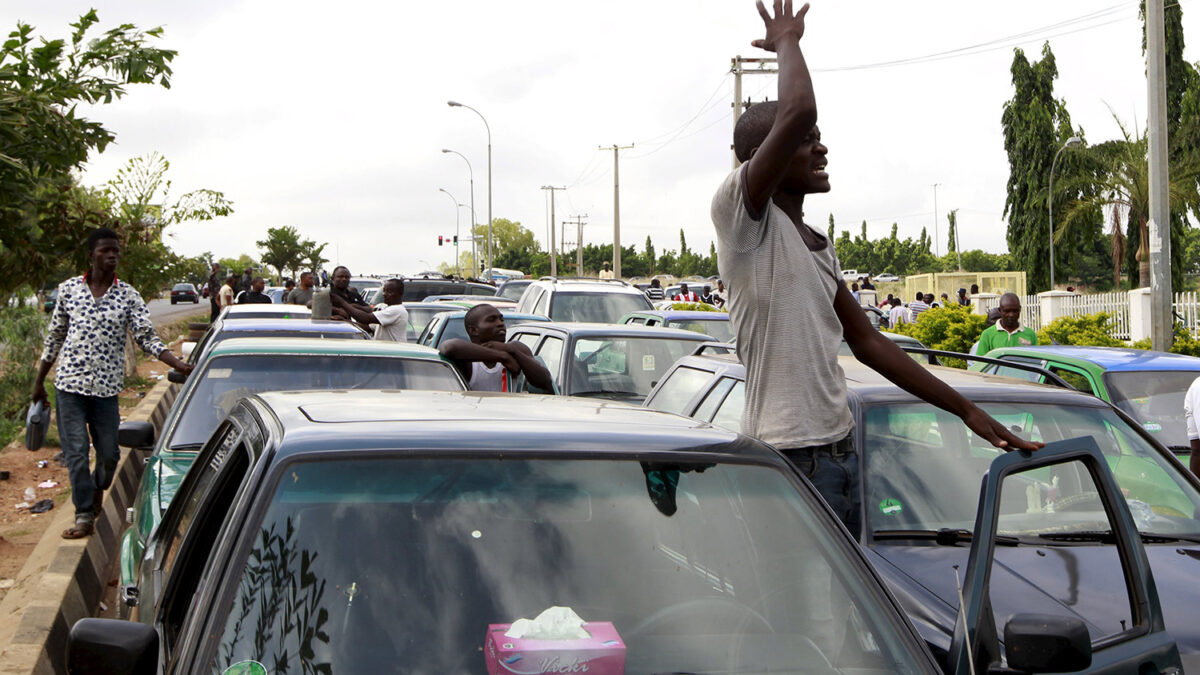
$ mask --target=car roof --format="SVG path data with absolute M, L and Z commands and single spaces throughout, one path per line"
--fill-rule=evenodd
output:
M 428 309 L 450 311 L 462 309 L 461 306 L 443 302 L 405 302 L 401 304 L 408 310 L 417 309 Z
M 725 312 L 716 311 L 678 310 L 640 310 L 635 312 L 631 312 L 630 315 L 645 316 L 658 316 L 668 320 L 729 320 L 729 315 Z
M 331 332 L 359 333 L 363 331 L 355 325 L 345 321 L 325 320 L 306 318 L 270 318 L 262 317 L 222 322 L 221 333 L 240 332 L 271 331 L 318 332 L 329 333 Z
M 648 453 L 686 450 L 753 458 L 778 465 L 783 461 L 762 442 L 693 419 L 614 402 L 573 397 L 477 392 L 345 390 L 337 391 L 265 392 L 250 399 L 270 409 L 283 428 L 283 439 L 277 451 L 277 459 L 311 451 L 409 448 L 414 450 L 513 451 L 560 453 L 568 447 L 573 454 L 590 452 L 599 457 L 640 457 Z
M 1200 371 L 1200 358 L 1177 354 L 1129 348 L 1100 347 L 1057 345 L 997 349 L 988 356 L 1006 354 L 1028 356 L 1037 358 L 1062 357 L 1090 362 L 1108 371 L 1187 370 Z
M 305 306 L 301 305 L 277 303 L 247 303 L 249 304 L 233 305 L 223 309 L 223 317 L 237 318 L 237 315 L 244 313 L 276 313 L 281 314 L 304 313 L 311 314 L 311 309 Z
M 1106 403 L 1090 394 L 1051 385 L 1033 383 L 1025 380 L 941 366 L 921 366 L 972 401 L 1006 401 L 1067 403 L 1092 407 L 1109 407 Z M 845 374 L 848 389 L 867 402 L 893 402 L 918 401 L 917 397 L 905 391 L 877 372 L 850 356 L 839 356 L 839 364 Z M 703 354 L 685 356 L 678 360 L 674 367 L 691 367 L 720 372 L 725 375 L 744 380 L 746 370 L 734 354 Z
M 575 291 L 584 292 L 605 292 L 628 293 L 642 295 L 642 291 L 622 280 L 581 279 L 563 278 L 542 278 L 535 282 L 553 287 L 559 292 Z
M 548 318 L 542 315 L 516 312 L 514 308 L 506 307 L 497 307 L 504 319 L 515 319 L 527 321 L 542 322 L 549 322 Z M 450 310 L 438 314 L 437 316 L 445 315 L 443 319 L 450 320 L 461 319 L 465 317 L 468 311 L 463 308 L 458 310 Z
M 670 337 L 691 340 L 699 342 L 712 342 L 711 336 L 682 329 L 631 324 L 587 323 L 557 322 L 544 322 L 535 325 L 525 324 L 514 330 L 524 329 L 531 326 L 540 329 L 549 329 L 584 337 L 591 336 L 618 337 L 636 337 L 659 338 Z
M 326 340 L 298 337 L 273 337 L 271 338 L 231 338 L 214 345 L 209 358 L 233 354 L 297 354 L 363 356 L 382 356 L 437 360 L 443 360 L 435 349 L 415 344 L 380 340 Z

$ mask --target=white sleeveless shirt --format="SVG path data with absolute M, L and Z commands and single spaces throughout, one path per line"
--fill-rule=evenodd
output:
M 484 391 L 505 392 L 509 391 L 507 369 L 499 362 L 495 363 L 492 368 L 488 368 L 481 362 L 472 362 L 471 375 L 468 384 L 469 389 L 473 391 Z

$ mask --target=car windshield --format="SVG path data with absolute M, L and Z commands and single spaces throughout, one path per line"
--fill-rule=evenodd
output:
M 624 460 L 396 458 L 352 459 L 340 456 L 322 461 L 293 462 L 281 467 L 265 513 L 246 525 L 254 533 L 248 549 L 228 570 L 236 586 L 215 610 L 215 629 L 205 652 L 206 672 L 218 672 L 252 659 L 271 672 L 381 673 L 402 672 L 487 674 L 488 639 L 512 673 L 588 672 L 663 673 L 914 673 L 933 667 L 869 574 L 835 529 L 782 473 L 771 467 L 727 464 L 653 463 Z M 553 606 L 568 607 L 580 616 L 598 654 L 567 642 L 550 643 L 558 650 L 538 655 L 503 635 L 511 623 Z M 610 653 L 612 661 L 590 660 Z
M 629 337 L 590 337 L 576 339 L 572 361 L 569 365 L 567 395 L 590 396 L 640 403 L 678 359 L 692 352 L 700 342 L 675 338 Z
M 614 293 L 555 292 L 550 307 L 550 318 L 554 321 L 612 323 L 618 323 L 621 317 L 632 312 L 652 309 L 648 299 L 641 293 Z
M 408 313 L 408 320 L 407 333 L 409 342 L 416 342 L 418 337 L 421 335 L 427 325 L 436 314 L 457 309 L 456 307 L 449 307 L 431 308 L 427 307 L 425 308 L 406 308 Z
M 865 410 L 865 509 L 871 530 L 906 530 L 973 529 L 979 498 L 980 480 L 1000 451 L 967 429 L 959 417 L 925 403 L 874 404 Z M 1087 436 L 1094 438 L 1106 458 L 1140 531 L 1176 535 L 1200 535 L 1200 523 L 1197 519 L 1200 495 L 1174 465 L 1111 408 L 1021 403 L 979 403 L 982 409 L 1024 439 L 1049 442 Z M 1003 493 L 999 526 L 1002 534 L 1033 535 L 1047 532 L 1045 513 L 1069 513 L 1075 529 L 1107 529 L 1107 519 L 1095 492 L 1079 486 L 1088 484 L 1062 466 L 1026 472 L 1019 477 L 1028 484 L 1024 490 Z M 1055 530 L 1062 529 L 1062 518 L 1054 521 Z
M 221 355 L 212 359 L 203 369 L 192 376 L 200 378 L 188 396 L 168 443 L 169 448 L 195 448 L 206 441 L 220 421 L 240 398 L 264 391 L 354 389 L 390 389 L 459 390 L 463 388 L 449 364 L 441 361 L 386 357 L 327 355 Z
M 715 319 L 709 320 L 693 319 L 678 321 L 673 320 L 668 323 L 669 327 L 687 330 L 707 335 L 721 342 L 728 342 L 734 338 L 733 325 L 727 318 Z
M 524 291 L 533 281 L 523 281 L 514 283 L 506 283 L 498 294 L 499 296 L 516 301 L 519 301 Z
M 1200 375 L 1198 371 L 1138 371 L 1106 372 L 1103 377 L 1113 403 L 1143 425 L 1146 430 L 1152 433 L 1166 446 L 1187 448 L 1189 444 L 1184 416 L 1184 397 L 1189 387 Z

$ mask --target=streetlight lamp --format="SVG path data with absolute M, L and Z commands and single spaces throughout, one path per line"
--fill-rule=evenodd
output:
M 1048 199 L 1050 232 L 1049 253 L 1050 290 L 1053 290 L 1055 277 L 1054 270 L 1054 254 L 1053 241 L 1054 237 L 1053 218 L 1053 179 L 1056 163 L 1059 156 L 1066 148 L 1080 145 L 1084 140 L 1078 136 L 1072 136 L 1066 140 L 1056 153 L 1053 159 L 1049 178 Z
M 491 278 L 491 271 L 493 268 L 493 245 L 492 226 L 493 222 L 492 209 L 492 145 L 491 141 L 490 128 L 485 117 L 477 110 L 471 107 L 455 101 L 447 101 L 448 106 L 453 107 L 464 107 L 478 115 L 485 125 L 488 141 L 487 149 L 488 159 L 488 213 L 489 219 L 488 228 L 487 251 L 487 262 L 489 282 Z
M 474 228 L 476 223 L 475 216 L 473 180 L 473 171 L 469 160 L 460 152 L 450 149 L 442 149 L 441 153 L 448 153 L 456 155 L 463 159 L 467 164 L 469 172 L 471 220 L 471 224 L 470 233 L 472 245 L 472 266 L 477 265 L 478 258 L 475 247 L 475 239 Z
M 439 190 L 447 195 L 455 205 L 456 223 L 455 245 L 456 273 L 460 278 L 461 276 L 460 255 L 457 247 L 457 243 L 459 232 L 459 207 L 463 206 L 462 204 L 458 203 L 451 193 L 443 188 L 439 188 Z

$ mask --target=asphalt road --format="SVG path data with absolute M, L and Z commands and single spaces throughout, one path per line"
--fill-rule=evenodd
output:
M 164 323 L 203 313 L 207 320 L 207 315 L 210 310 L 210 305 L 207 299 L 201 298 L 199 303 L 195 304 L 188 302 L 184 302 L 172 305 L 169 299 L 162 298 L 152 300 L 147 303 L 153 321 L 157 324 Z

